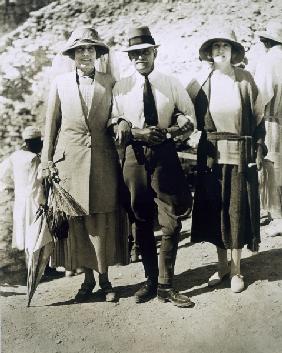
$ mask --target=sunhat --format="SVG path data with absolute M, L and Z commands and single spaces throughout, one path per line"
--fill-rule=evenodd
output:
M 65 55 L 72 57 L 74 49 L 78 47 L 93 45 L 99 48 L 99 54 L 101 55 L 106 54 L 109 52 L 109 48 L 102 40 L 99 36 L 98 32 L 94 29 L 89 27 L 81 27 L 73 31 L 65 46 L 66 47 L 62 50 L 62 54 Z
M 229 43 L 231 45 L 232 49 L 232 62 L 233 64 L 237 64 L 243 61 L 245 54 L 245 50 L 243 46 L 238 42 L 235 34 L 234 31 L 228 28 L 222 28 L 218 30 L 209 35 L 207 40 L 204 41 L 199 50 L 199 55 L 201 59 L 207 61 L 211 61 L 210 54 L 211 56 L 211 47 L 214 42 L 221 41 L 225 41 Z
M 128 33 L 128 36 L 129 44 L 127 48 L 123 49 L 124 52 L 128 52 L 136 50 L 149 48 L 152 47 L 156 48 L 160 46 L 156 44 L 154 38 L 153 38 L 149 28 L 147 26 L 143 26 L 141 27 L 131 28 Z
M 271 21 L 267 24 L 266 29 L 267 30 L 258 32 L 258 36 L 261 37 L 265 38 L 270 39 L 277 42 L 282 43 L 282 23 L 277 21 L 273 21 L 275 20 Z

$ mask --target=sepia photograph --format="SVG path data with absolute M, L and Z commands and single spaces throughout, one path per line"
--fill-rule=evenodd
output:
M 0 0 L 0 353 L 282 353 L 282 0 Z

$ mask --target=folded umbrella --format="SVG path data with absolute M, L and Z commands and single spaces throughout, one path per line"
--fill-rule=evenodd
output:
M 86 212 L 75 200 L 59 183 L 59 178 L 53 177 L 45 187 L 46 204 L 41 206 L 38 210 L 35 219 L 29 228 L 28 233 L 29 242 L 26 250 L 28 267 L 27 286 L 28 307 L 30 306 L 30 302 L 41 279 L 50 257 L 53 252 L 55 244 L 54 240 L 57 239 L 66 238 L 68 234 L 68 221 L 69 217 L 86 215 Z
M 49 230 L 46 219 L 46 211 L 41 207 L 38 211 L 37 216 L 34 221 L 30 226 L 28 232 L 28 236 L 30 240 L 28 247 L 26 250 L 28 271 L 27 278 L 27 295 L 28 303 L 27 305 L 29 308 L 31 300 L 40 281 L 53 250 L 54 246 L 54 241 L 52 236 Z

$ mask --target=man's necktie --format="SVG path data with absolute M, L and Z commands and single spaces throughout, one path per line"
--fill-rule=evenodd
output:
M 148 126 L 156 126 L 158 123 L 158 116 L 154 97 L 152 91 L 151 85 L 149 81 L 148 76 L 145 76 L 144 91 L 143 91 L 144 111 L 145 121 Z

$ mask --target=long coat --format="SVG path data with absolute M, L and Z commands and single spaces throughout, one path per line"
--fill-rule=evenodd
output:
M 49 160 L 56 164 L 61 184 L 89 214 L 111 212 L 117 208 L 118 159 L 113 140 L 107 132 L 106 125 L 110 113 L 112 98 L 112 88 L 113 82 L 111 76 L 96 71 L 94 85 L 94 94 L 92 100 L 92 104 L 87 116 L 85 118 L 82 106 L 75 71 L 57 77 L 54 81 L 50 91 L 46 120 L 46 126 L 42 157 L 43 168 Z
M 210 75 L 206 75 L 205 80 L 195 80 L 187 88 L 194 103 L 198 129 L 203 132 L 199 143 L 197 156 L 198 170 L 197 184 L 196 186 L 192 218 L 191 241 L 196 242 L 207 241 L 223 248 L 242 248 L 246 243 L 251 250 L 256 250 L 260 241 L 259 213 L 258 177 L 255 167 L 249 168 L 250 164 L 255 162 L 256 142 L 263 143 L 265 132 L 264 120 L 258 119 L 254 109 L 257 96 L 257 88 L 250 73 L 240 68 L 235 68 L 235 81 L 238 87 L 240 95 L 242 112 L 239 124 L 240 156 L 240 165 L 224 164 L 217 164 L 217 154 L 216 141 L 211 140 L 209 136 L 216 134 L 216 129 L 209 110 L 210 88 Z M 244 137 L 249 135 L 250 139 L 245 141 Z

